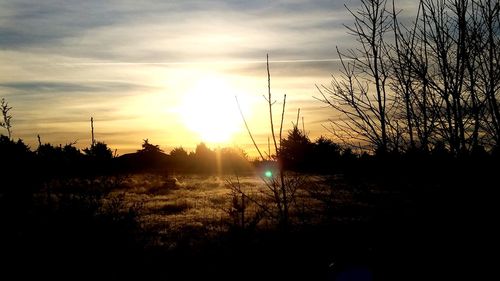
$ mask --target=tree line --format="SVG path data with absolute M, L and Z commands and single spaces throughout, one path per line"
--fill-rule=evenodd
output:
M 7 136 L 0 135 L 0 155 L 2 155 L 2 170 L 21 171 L 29 169 L 37 170 L 40 174 L 48 177 L 65 176 L 74 176 L 136 172 L 150 172 L 167 174 L 184 173 L 217 173 L 234 174 L 253 173 L 255 168 L 272 165 L 260 160 L 251 160 L 244 150 L 238 148 L 226 147 L 214 149 L 209 148 L 205 143 L 198 144 L 194 151 L 189 152 L 181 146 L 176 147 L 166 154 L 158 145 L 150 143 L 148 139 L 143 140 L 142 148 L 133 153 L 117 156 L 105 142 L 98 141 L 86 148 L 82 149 L 77 148 L 75 143 L 56 145 L 40 142 L 37 148 L 33 150 L 20 139 L 15 141 Z M 283 139 L 279 156 L 284 169 L 305 172 L 327 173 L 338 171 L 346 162 L 351 161 L 357 157 L 349 148 L 344 148 L 325 137 L 320 137 L 314 141 L 296 127 L 288 132 L 288 136 Z
M 18 174 L 24 171 L 37 172 L 40 176 L 49 178 L 65 176 L 105 175 L 118 173 L 149 172 L 166 174 L 177 173 L 188 173 L 247 172 L 251 171 L 251 165 L 244 151 L 234 148 L 224 148 L 213 150 L 207 147 L 204 143 L 200 143 L 194 152 L 188 153 L 183 147 L 178 147 L 172 150 L 170 154 L 163 152 L 158 145 L 152 144 L 146 139 L 139 150 L 135 152 L 117 156 L 105 142 L 96 141 L 93 145 L 83 149 L 79 149 L 72 143 L 61 145 L 53 145 L 49 143 L 40 144 L 34 151 L 20 139 L 16 141 L 0 134 L 0 154 L 2 158 L 0 166 L 3 171 Z

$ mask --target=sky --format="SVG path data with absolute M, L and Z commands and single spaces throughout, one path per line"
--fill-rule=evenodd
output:
M 76 147 L 87 147 L 91 144 L 90 117 L 94 117 L 95 139 L 106 143 L 119 154 L 137 151 L 145 138 L 167 152 L 180 145 L 190 151 L 202 141 L 213 147 L 236 146 L 242 148 L 250 155 L 256 155 L 238 109 L 236 97 L 256 141 L 265 151 L 270 134 L 269 111 L 263 95 L 267 95 L 266 54 L 269 54 L 275 125 L 278 130 L 284 93 L 287 97 L 284 132 L 291 129 L 299 108 L 305 130 L 312 140 L 322 135 L 332 137 L 323 126 L 328 126 L 328 119 L 337 118 L 337 114 L 314 97 L 321 97 L 315 85 L 328 85 L 339 69 L 336 46 L 342 49 L 352 48 L 356 43 L 343 26 L 352 20 L 343 4 L 353 8 L 360 4 L 357 0 L 279 1 L 153 1 L 123 1 L 0 0 L 0 96 L 6 99 L 12 107 L 12 134 L 15 139 L 21 138 L 33 148 L 37 146 L 37 134 L 43 143 L 64 144 L 76 142 Z M 412 0 L 395 1 L 402 9 L 413 10 Z

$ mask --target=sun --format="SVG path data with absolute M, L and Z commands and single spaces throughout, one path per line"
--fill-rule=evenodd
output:
M 233 135 L 241 129 L 242 122 L 235 99 L 236 94 L 228 81 L 222 77 L 217 75 L 207 75 L 194 82 L 192 86 L 183 96 L 180 108 L 180 113 L 186 127 L 198 135 L 202 141 L 210 143 L 226 143 L 230 141 Z

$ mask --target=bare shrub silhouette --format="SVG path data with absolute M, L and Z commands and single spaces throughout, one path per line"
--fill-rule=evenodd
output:
M 295 197 L 297 190 L 302 187 L 301 182 L 293 178 L 293 175 L 285 175 L 282 156 L 282 150 L 283 140 L 282 136 L 284 116 L 286 101 L 286 96 L 284 94 L 281 114 L 280 127 L 278 132 L 276 132 L 273 117 L 273 106 L 275 103 L 271 91 L 271 78 L 269 66 L 269 57 L 267 54 L 266 59 L 266 63 L 268 87 L 268 92 L 264 99 L 266 100 L 269 111 L 270 136 L 274 149 L 274 154 L 269 150 L 267 160 L 263 155 L 259 147 L 255 141 L 241 109 L 237 97 L 236 101 L 241 115 L 253 144 L 260 156 L 263 163 L 272 164 L 264 168 L 264 174 L 259 175 L 265 184 L 267 192 L 263 195 L 272 201 L 272 207 L 266 206 L 264 202 L 259 202 L 254 197 L 250 196 L 239 186 L 238 182 L 229 181 L 232 192 L 241 195 L 241 203 L 244 204 L 245 198 L 254 203 L 261 208 L 263 213 L 267 214 L 277 222 L 279 229 L 285 233 L 288 232 L 290 225 L 290 207 L 296 202 Z
M 230 230 L 247 234 L 256 231 L 257 226 L 266 215 L 272 216 L 273 214 L 265 204 L 262 199 L 259 193 L 255 192 L 252 193 L 242 188 L 242 185 L 238 176 L 236 176 L 236 180 L 228 179 L 227 183 L 231 191 L 230 196 L 230 206 L 224 211 L 229 215 L 230 223 Z
M 9 106 L 7 100 L 6 102 L 5 98 L 2 98 L 0 102 L 0 109 L 2 112 L 3 121 L 0 121 L 0 127 L 2 127 L 6 129 L 7 131 L 7 135 L 10 140 L 11 137 L 11 123 L 12 117 L 9 113 L 9 111 L 13 108 Z

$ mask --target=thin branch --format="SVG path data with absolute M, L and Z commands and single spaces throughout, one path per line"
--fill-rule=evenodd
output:
M 250 129 L 249 129 L 248 125 L 246 121 L 246 119 L 242 111 L 241 107 L 239 103 L 238 98 L 239 97 L 235 96 L 236 101 L 238 108 L 238 109 L 243 120 L 248 133 L 254 145 L 254 146 L 259 154 L 263 162 L 265 159 L 262 154 L 254 139 Z
M 282 112 L 280 126 L 279 136 L 280 146 L 280 150 L 281 152 L 282 138 L 283 125 L 285 109 L 286 101 L 286 95 L 285 93 L 283 101 Z

